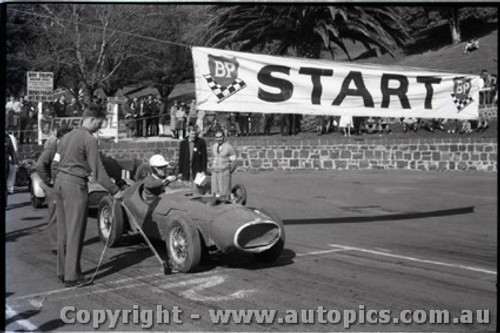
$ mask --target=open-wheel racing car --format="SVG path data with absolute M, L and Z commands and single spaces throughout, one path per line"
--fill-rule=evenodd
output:
M 115 202 L 111 196 L 105 197 L 100 201 L 97 220 L 99 234 L 102 241 L 110 246 L 117 245 L 124 235 L 138 233 L 138 226 L 149 239 L 160 239 L 165 241 L 170 264 L 173 269 L 182 272 L 191 272 L 199 266 L 203 253 L 208 254 L 215 252 L 227 253 L 238 251 L 254 254 L 258 261 L 272 262 L 280 256 L 285 242 L 285 231 L 280 217 L 270 209 L 259 209 L 246 206 L 246 190 L 242 184 L 233 185 L 231 199 L 221 200 L 196 187 L 193 182 L 178 180 L 171 182 L 159 196 L 149 205 L 145 203 L 142 197 L 144 185 L 144 179 L 150 171 L 145 164 L 137 171 L 135 182 L 124 189 L 123 200 Z

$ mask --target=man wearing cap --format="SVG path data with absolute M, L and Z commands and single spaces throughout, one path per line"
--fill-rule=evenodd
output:
M 144 188 L 142 196 L 145 203 L 149 205 L 153 203 L 158 196 L 163 193 L 164 189 L 171 181 L 175 180 L 176 176 L 167 176 L 167 168 L 169 164 L 162 155 L 156 154 L 151 157 L 149 162 L 151 169 L 152 173 L 145 178 L 144 183 Z
M 57 224 L 57 275 L 60 282 L 65 282 L 66 287 L 87 283 L 81 271 L 80 261 L 88 215 L 88 179 L 91 175 L 117 199 L 121 199 L 123 195 L 119 188 L 110 179 L 105 170 L 98 151 L 98 141 L 92 134 L 99 130 L 106 117 L 105 113 L 96 105 L 89 105 L 83 112 L 82 126 L 73 130 L 64 136 L 60 142 L 53 160 L 55 175 L 54 187 L 56 194 Z

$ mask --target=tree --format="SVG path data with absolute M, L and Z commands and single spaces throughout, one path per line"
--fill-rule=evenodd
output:
M 488 20 L 497 18 L 497 8 L 487 7 L 463 7 L 454 6 L 450 7 L 424 7 L 428 13 L 437 12 L 442 18 L 447 20 L 449 25 L 452 44 L 457 44 L 462 41 L 461 26 L 461 22 L 468 21 L 474 21 L 483 22 Z
M 151 84 L 155 86 L 165 101 L 177 84 L 187 80 L 192 81 L 193 74 L 192 61 L 190 50 L 190 45 L 199 45 L 203 37 L 201 32 L 204 28 L 207 20 L 206 10 L 206 6 L 164 5 L 157 7 L 150 17 L 155 26 L 153 37 L 164 40 L 164 43 L 150 43 L 143 41 L 143 46 L 150 51 L 135 61 L 140 63 L 140 65 L 135 73 L 135 79 L 146 84 Z
M 292 52 L 302 57 L 318 58 L 323 46 L 330 50 L 333 59 L 338 47 L 351 59 L 344 41 L 350 40 L 360 42 L 369 50 L 377 49 L 395 56 L 398 49 L 410 40 L 406 24 L 399 18 L 397 9 L 393 7 L 337 6 L 318 6 L 296 5 L 291 6 L 273 5 L 231 5 L 229 6 L 211 6 L 209 13 L 215 17 L 209 22 L 207 34 L 207 45 L 215 47 L 226 47 L 237 48 L 242 51 L 268 49 L 270 44 L 278 43 L 274 50 L 278 54 L 286 54 Z
M 66 88 L 76 96 L 79 90 L 83 89 L 87 98 L 93 95 L 96 89 L 102 88 L 108 96 L 112 95 L 120 88 L 128 84 L 138 83 L 158 85 L 161 95 L 166 97 L 177 83 L 189 76 L 191 67 L 189 49 L 183 40 L 194 39 L 188 32 L 200 30 L 200 28 L 191 29 L 194 24 L 203 24 L 203 19 L 197 21 L 190 17 L 192 6 L 166 5 L 121 5 L 70 4 L 9 5 L 9 35 L 17 37 L 9 42 L 13 45 L 7 52 L 9 69 L 13 77 L 28 70 L 51 71 L 55 73 L 55 86 Z M 25 24 L 14 26 L 15 20 L 23 18 Z M 28 31 L 31 39 L 18 43 Z

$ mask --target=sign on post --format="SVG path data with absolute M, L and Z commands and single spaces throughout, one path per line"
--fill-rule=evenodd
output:
M 30 102 L 47 102 L 52 101 L 53 97 L 53 72 L 36 72 L 28 71 L 27 74 L 27 95 Z

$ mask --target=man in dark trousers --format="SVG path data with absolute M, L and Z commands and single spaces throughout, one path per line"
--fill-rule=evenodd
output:
M 188 126 L 188 137 L 181 141 L 180 145 L 178 169 L 179 170 L 178 177 L 181 179 L 190 180 L 194 180 L 197 173 L 201 172 L 205 173 L 207 168 L 207 154 L 206 143 L 204 139 L 198 137 L 198 129 L 194 126 Z
M 88 179 L 91 175 L 117 199 L 121 199 L 123 195 L 117 186 L 111 181 L 104 168 L 98 149 L 98 141 L 93 135 L 102 125 L 106 117 L 105 112 L 97 106 L 91 105 L 84 109 L 82 126 L 73 130 L 64 136 L 60 142 L 53 161 L 56 174 L 54 188 L 56 192 L 57 226 L 57 275 L 60 282 L 64 281 L 66 287 L 71 287 L 76 285 L 88 283 L 81 271 L 80 261 L 88 215 Z
M 52 253 L 56 254 L 57 250 L 57 227 L 56 223 L 57 219 L 56 206 L 56 196 L 53 187 L 54 181 L 53 174 L 51 167 L 53 159 L 57 151 L 58 143 L 63 136 L 71 130 L 71 128 L 61 128 L 57 130 L 56 139 L 51 145 L 44 150 L 38 159 L 36 165 L 36 171 L 42 180 L 41 186 L 45 193 L 48 206 L 48 225 L 47 227 L 49 239 L 49 243 Z

